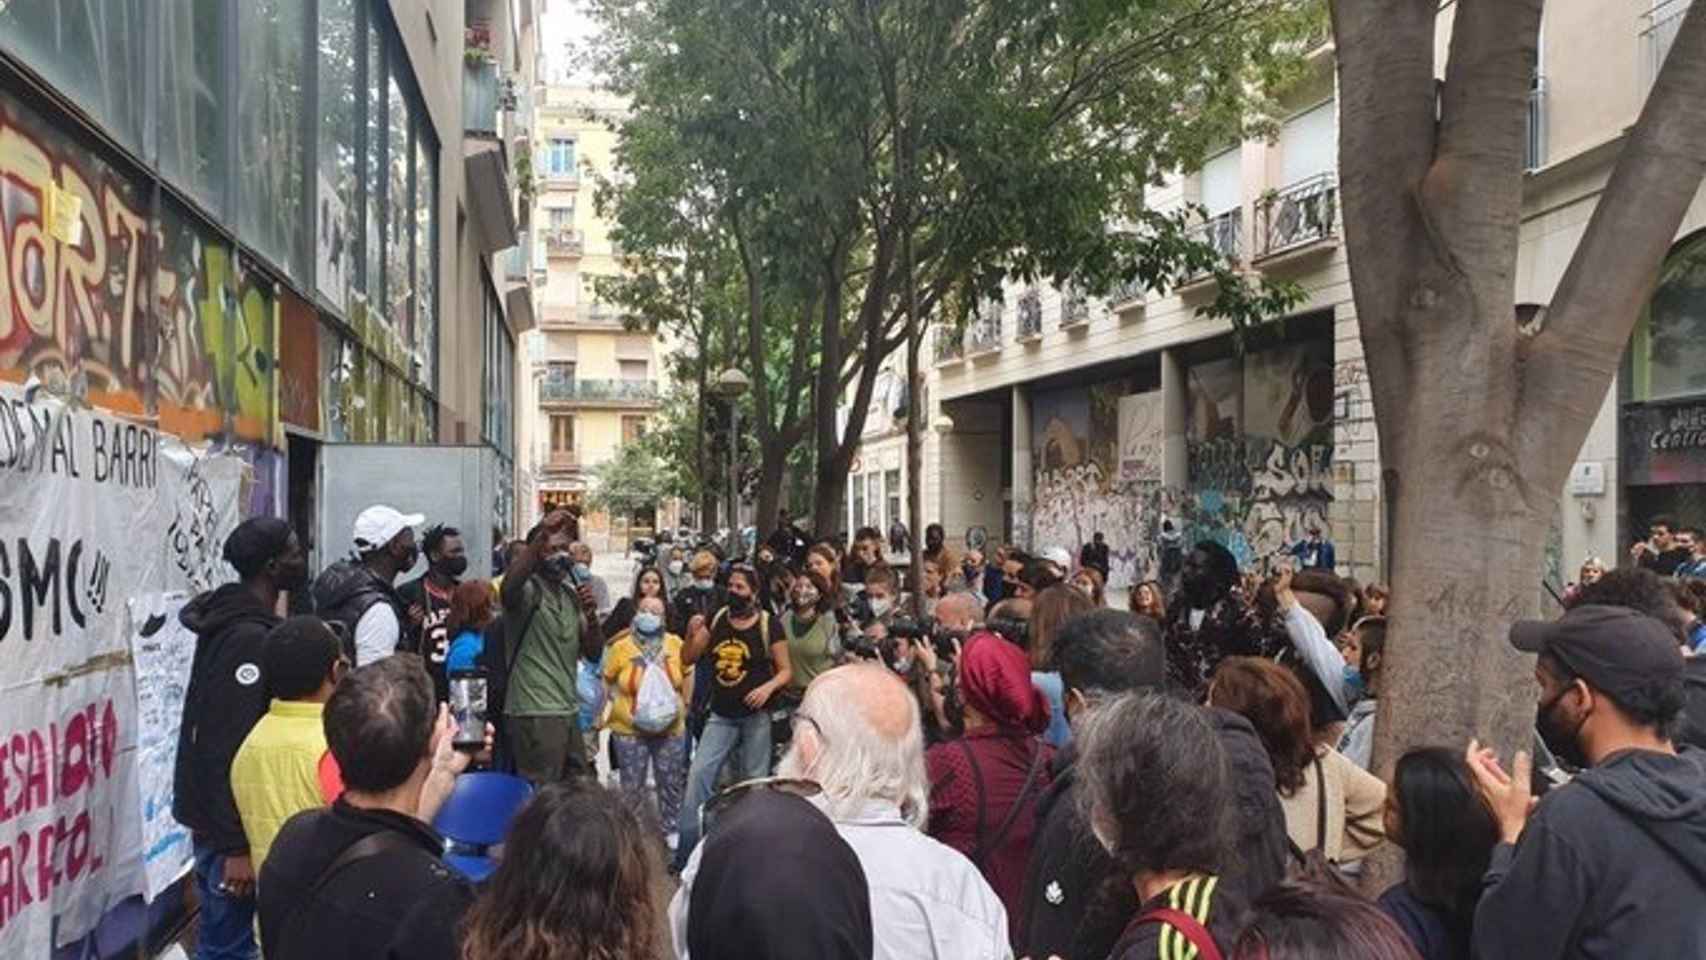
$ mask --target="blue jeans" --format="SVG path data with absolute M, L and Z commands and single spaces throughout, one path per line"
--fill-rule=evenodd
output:
M 712 713 L 694 751 L 680 818 L 676 866 L 683 867 L 700 837 L 700 807 L 713 796 L 719 773 L 732 754 L 737 757 L 736 782 L 763 777 L 770 773 L 771 723 L 768 711 L 760 710 L 743 719 L 729 719 Z
M 254 898 L 238 899 L 218 890 L 223 878 L 223 855 L 198 845 L 194 849 L 194 879 L 201 906 L 196 960 L 253 960 L 259 956 L 254 930 L 256 902 Z

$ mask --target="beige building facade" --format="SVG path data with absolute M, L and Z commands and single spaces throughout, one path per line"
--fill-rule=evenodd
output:
M 638 441 L 662 403 L 664 371 L 661 339 L 646 330 L 629 330 L 622 312 L 598 299 L 597 278 L 617 276 L 623 267 L 607 223 L 594 206 L 596 183 L 615 177 L 616 125 L 625 113 L 625 102 L 609 93 L 585 87 L 543 87 L 536 108 L 538 197 L 534 212 L 539 249 L 533 261 L 541 274 L 539 328 L 530 338 L 524 383 L 522 441 L 532 493 L 527 507 L 532 518 L 561 505 L 585 508 L 587 495 L 597 486 L 597 468 L 611 460 L 623 445 Z M 675 523 L 675 513 L 666 503 L 655 513 L 618 517 L 588 511 L 582 528 L 598 549 L 624 546 L 628 539 Z

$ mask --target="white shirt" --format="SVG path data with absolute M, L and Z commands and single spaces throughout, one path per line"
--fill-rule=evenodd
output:
M 1005 910 L 996 894 L 969 859 L 904 822 L 895 803 L 872 800 L 857 817 L 835 822 L 837 830 L 859 858 L 869 888 L 874 939 L 873 960 L 1013 960 Z M 703 843 L 691 855 L 669 909 L 671 934 L 678 960 L 690 960 L 687 944 L 688 907 Z
M 354 640 L 357 666 L 364 666 L 395 654 L 400 637 L 400 624 L 394 610 L 388 602 L 378 602 L 370 605 L 357 623 Z

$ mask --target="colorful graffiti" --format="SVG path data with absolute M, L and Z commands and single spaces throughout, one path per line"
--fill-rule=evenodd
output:
M 1148 476 L 1134 464 L 1121 465 L 1120 415 L 1122 402 L 1131 392 L 1124 381 L 1115 380 L 1090 386 L 1035 393 L 1032 397 L 1034 492 L 1030 513 L 1031 545 L 1035 548 L 1062 547 L 1074 554 L 1099 531 L 1110 546 L 1110 579 L 1114 587 L 1128 587 L 1143 570 L 1138 549 L 1152 540 L 1152 484 L 1121 480 L 1121 475 Z
M 165 201 L 153 230 L 144 192 L 92 151 L 53 128 L 14 98 L 0 94 L 0 379 L 21 382 L 35 377 L 50 390 L 133 415 L 156 417 L 161 429 L 193 440 L 222 434 L 270 443 L 274 420 L 277 295 L 271 284 L 172 202 Z

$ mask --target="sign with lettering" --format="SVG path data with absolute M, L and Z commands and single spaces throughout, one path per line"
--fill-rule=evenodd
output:
M 1625 406 L 1622 415 L 1625 478 L 1630 485 L 1706 483 L 1706 402 L 1696 401 L 1682 403 Z
M 222 542 L 238 521 L 245 464 L 237 457 L 197 455 L 172 436 L 99 410 L 80 409 L 0 383 L 0 956 L 39 957 L 87 933 L 111 905 L 137 892 L 158 892 L 144 880 L 178 875 L 184 860 L 158 857 L 144 869 L 144 807 L 170 818 L 170 782 L 155 777 L 146 797 L 139 781 L 139 679 L 155 707 L 174 679 L 170 666 L 194 650 L 150 650 L 150 676 L 139 678 L 132 640 L 146 627 L 135 618 L 163 615 L 165 594 L 192 595 L 231 577 L 222 559 Z M 174 738 L 178 719 L 170 708 L 152 711 L 150 742 Z M 180 631 L 154 631 L 177 647 L 194 642 Z M 151 598 L 131 610 L 134 598 Z

